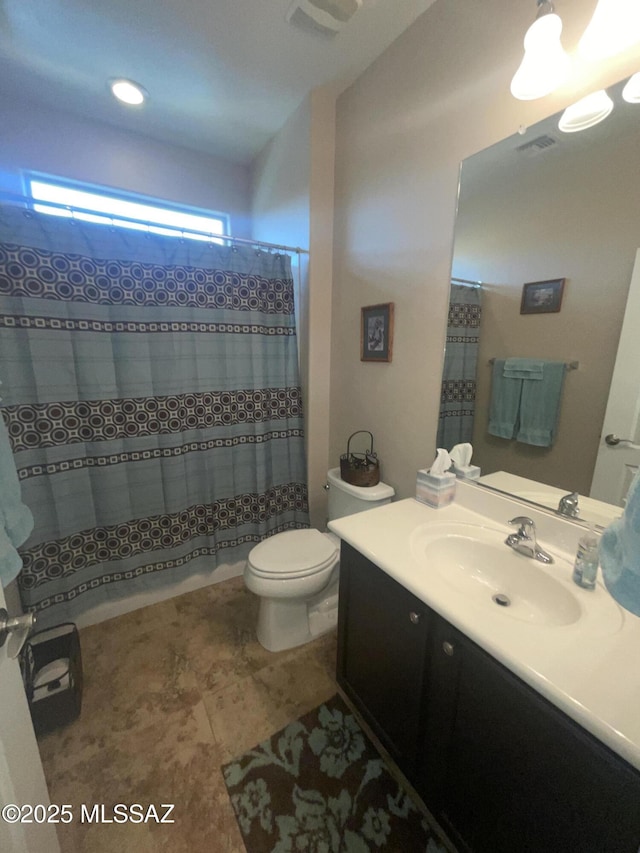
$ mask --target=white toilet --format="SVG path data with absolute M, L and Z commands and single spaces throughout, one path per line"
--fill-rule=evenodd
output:
M 301 645 L 335 627 L 337 622 L 339 563 L 339 538 L 330 532 L 321 532 L 315 529 L 303 529 L 283 532 L 267 538 L 250 551 L 244 571 L 244 579 L 246 587 L 261 598 L 257 629 L 258 640 L 267 649 L 275 652 Z M 371 487 L 354 486 L 342 480 L 339 467 L 328 471 L 328 511 L 330 520 L 370 509 L 390 502 L 394 494 L 393 488 L 383 482 Z

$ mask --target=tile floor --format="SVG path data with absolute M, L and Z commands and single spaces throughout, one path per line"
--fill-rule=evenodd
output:
M 335 694 L 336 632 L 297 649 L 275 654 L 265 651 L 254 638 L 258 599 L 246 590 L 240 577 L 81 630 L 84 678 L 83 715 L 74 723 L 38 739 L 52 803 L 73 805 L 75 820 L 58 828 L 62 853 L 155 853 L 166 850 L 175 853 L 245 853 L 221 773 L 220 766 Z M 175 804 L 175 824 L 116 824 L 80 823 L 80 805 L 105 804 L 107 816 L 115 803 Z

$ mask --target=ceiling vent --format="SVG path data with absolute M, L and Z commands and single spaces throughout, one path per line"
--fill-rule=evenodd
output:
M 539 153 L 553 146 L 557 145 L 557 140 L 546 134 L 544 134 L 524 144 L 517 147 L 515 151 L 532 155 Z
M 362 6 L 362 0 L 293 0 L 286 15 L 286 21 L 305 30 L 332 36 L 337 34 Z

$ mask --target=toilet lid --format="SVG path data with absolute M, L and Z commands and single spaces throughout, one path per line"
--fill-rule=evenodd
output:
M 302 529 L 283 532 L 267 538 L 252 549 L 249 555 L 248 562 L 253 569 L 262 574 L 283 578 L 290 577 L 299 577 L 323 570 L 336 561 L 338 554 L 338 549 L 334 541 L 328 536 L 315 529 Z

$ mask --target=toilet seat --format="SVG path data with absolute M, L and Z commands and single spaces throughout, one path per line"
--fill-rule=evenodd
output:
M 248 566 L 255 575 L 276 580 L 282 580 L 306 577 L 323 571 L 332 567 L 339 559 L 339 550 L 333 538 L 315 529 L 302 529 L 283 532 L 267 538 L 253 548 L 248 556 Z

